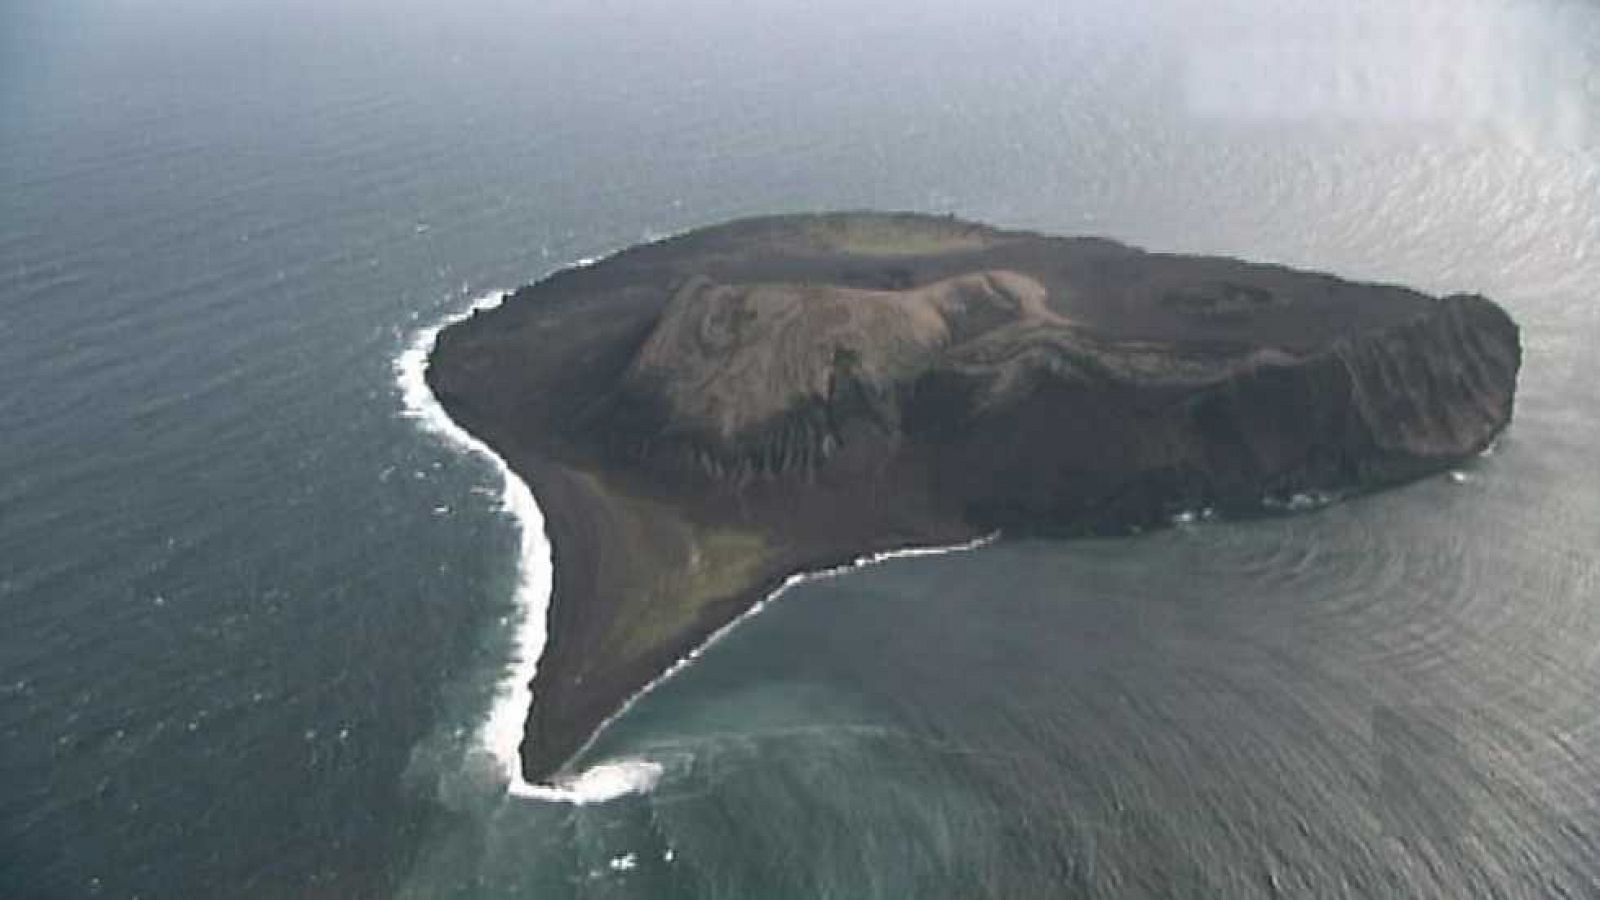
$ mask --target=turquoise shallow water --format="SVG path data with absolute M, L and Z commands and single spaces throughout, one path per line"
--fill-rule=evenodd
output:
M 1379 5 L 1008 2 L 983 8 L 689 2 L 644 10 L 593 4 L 210 5 L 8 4 L 0 16 L 0 570 L 0 896 L 1530 896 L 1599 894 L 1594 726 L 1600 490 L 1594 474 L 1600 232 L 1595 13 L 1561 2 Z M 480 296 L 576 259 L 736 214 L 845 207 L 917 208 L 1060 232 L 1100 232 L 1157 248 L 1234 253 L 1441 290 L 1483 290 L 1524 322 L 1528 357 L 1515 427 L 1493 455 L 1448 478 L 1286 519 L 1198 525 L 1130 541 L 1001 544 L 969 554 L 895 562 L 793 590 L 641 701 L 602 735 L 580 765 L 647 759 L 664 770 L 653 791 L 583 808 L 508 799 L 474 747 L 511 641 L 519 541 L 492 469 L 407 420 L 392 364 L 419 331 Z

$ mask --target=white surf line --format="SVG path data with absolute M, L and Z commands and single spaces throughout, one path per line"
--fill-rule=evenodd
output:
M 549 548 L 543 536 L 543 516 L 526 485 L 512 473 L 506 463 L 485 444 L 451 420 L 425 381 L 426 364 L 441 331 L 479 311 L 496 308 L 510 293 L 498 292 L 475 298 L 469 306 L 416 333 L 408 347 L 397 357 L 394 367 L 402 392 L 404 415 L 457 449 L 483 456 L 495 466 L 503 483 L 499 508 L 510 514 L 518 526 L 520 538 L 517 586 L 513 598 L 515 625 L 512 649 L 504 675 L 497 684 L 488 717 L 479 730 L 478 742 L 493 756 L 516 788 L 521 779 L 518 751 L 522 724 L 531 695 L 528 687 L 545 643 L 545 609 L 549 597 L 552 571 Z
M 608 800 L 625 794 L 650 790 L 660 775 L 660 765 L 644 760 L 624 760 L 598 765 L 564 785 L 534 785 L 523 777 L 519 750 L 532 702 L 531 684 L 547 641 L 547 613 L 553 585 L 552 551 L 546 535 L 543 515 L 529 487 L 492 448 L 452 421 L 430 389 L 425 378 L 427 363 L 441 331 L 479 311 L 496 308 L 511 294 L 500 291 L 474 299 L 469 306 L 418 332 L 393 365 L 402 392 L 403 414 L 459 450 L 483 456 L 493 464 L 501 479 L 500 509 L 511 516 L 519 531 L 518 573 L 512 612 L 512 648 L 494 692 L 489 711 L 477 733 L 476 744 L 489 754 L 505 778 L 509 795 L 580 804 Z
M 776 588 L 739 615 L 716 630 L 693 649 L 625 700 L 617 710 L 603 720 L 573 755 L 575 759 L 591 748 L 607 729 L 646 696 L 683 670 L 697 659 L 710 647 L 793 588 L 806 583 L 833 578 L 861 569 L 897 559 L 951 554 L 975 550 L 995 542 L 1002 535 L 998 530 L 966 542 L 949 545 L 916 546 L 863 555 L 848 563 L 828 568 L 791 574 Z M 640 792 L 647 791 L 659 778 L 661 771 L 659 764 L 645 762 L 653 768 L 652 776 Z M 608 765 L 599 764 L 579 775 L 572 781 L 581 782 L 591 773 Z
M 436 323 L 417 332 L 392 365 L 402 396 L 402 416 L 417 421 L 424 430 L 460 450 L 478 454 L 489 460 L 501 477 L 500 509 L 510 514 L 519 531 L 518 579 L 513 598 L 513 636 L 511 653 L 495 691 L 488 715 L 478 732 L 478 744 L 495 759 L 508 781 L 508 790 L 518 794 L 538 789 L 523 779 L 519 749 L 532 699 L 530 686 L 546 642 L 546 615 L 552 587 L 553 569 L 542 513 L 528 487 L 492 449 L 452 420 L 434 395 L 425 378 L 428 361 L 442 330 L 479 312 L 496 308 L 512 295 L 510 291 L 495 291 L 473 299 L 466 308 L 447 315 Z M 563 269 L 585 268 L 598 260 L 584 258 Z

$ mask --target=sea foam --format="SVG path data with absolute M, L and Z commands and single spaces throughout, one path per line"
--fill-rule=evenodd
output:
M 518 577 L 513 602 L 513 645 L 487 715 L 476 735 L 477 745 L 493 759 L 512 796 L 548 801 L 580 804 L 606 801 L 629 794 L 649 792 L 660 778 L 663 767 L 646 759 L 622 759 L 602 762 L 574 776 L 546 785 L 534 785 L 523 778 L 519 750 L 532 700 L 531 684 L 546 642 L 546 615 L 552 588 L 553 565 L 542 514 L 528 486 L 496 452 L 450 419 L 424 378 L 429 357 L 442 330 L 473 315 L 500 306 L 510 293 L 496 291 L 474 299 L 464 308 L 417 332 L 396 360 L 393 368 L 402 393 L 403 415 L 418 422 L 423 430 L 462 450 L 481 455 L 493 465 L 502 480 L 501 508 L 511 516 L 519 531 Z M 583 258 L 568 268 L 591 266 L 597 258 Z
M 546 640 L 545 614 L 552 583 L 552 565 L 542 514 L 526 484 L 488 446 L 452 421 L 425 382 L 426 363 L 442 330 L 477 313 L 499 306 L 509 294 L 497 291 L 474 299 L 469 306 L 418 332 L 394 364 L 406 416 L 417 421 L 424 430 L 465 451 L 476 453 L 490 461 L 502 479 L 501 508 L 512 516 L 520 532 L 517 588 L 514 597 L 515 623 L 511 653 L 487 717 L 478 733 L 478 743 L 493 757 L 508 780 L 510 792 L 519 793 L 535 788 L 522 778 L 518 750 L 531 697 L 529 686 Z
M 576 804 L 597 803 L 653 789 L 665 771 L 660 763 L 636 757 L 603 761 L 577 774 L 559 777 L 549 784 L 532 784 L 523 777 L 519 751 L 532 701 L 531 685 L 547 640 L 546 617 L 553 584 L 553 563 L 542 514 L 528 485 L 487 445 L 452 420 L 432 392 L 425 379 L 427 363 L 441 332 L 449 326 L 502 304 L 511 294 L 502 291 L 479 296 L 464 308 L 417 332 L 393 366 L 402 393 L 403 415 L 456 448 L 483 456 L 494 466 L 502 481 L 501 508 L 512 516 L 519 529 L 518 581 L 513 600 L 515 622 L 511 652 L 485 720 L 477 733 L 477 741 L 505 777 L 509 795 L 531 799 Z M 864 555 L 845 565 L 788 576 L 780 586 L 716 632 L 633 695 L 598 728 L 581 750 L 588 748 L 598 735 L 642 698 L 700 656 L 704 650 L 793 587 L 806 582 L 831 577 L 892 559 L 958 552 L 984 546 L 998 537 L 995 533 L 958 545 L 907 548 Z M 583 258 L 568 268 L 591 266 L 598 258 Z

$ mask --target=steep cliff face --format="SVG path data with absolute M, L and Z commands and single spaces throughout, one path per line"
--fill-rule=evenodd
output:
M 1510 420 L 1521 357 L 1519 331 L 1505 311 L 1479 296 L 1454 296 L 1441 301 L 1437 309 L 1405 325 L 1349 340 L 1336 353 L 1352 378 L 1354 407 L 1370 443 L 1370 456 L 1379 460 L 1379 475 L 1386 460 L 1401 464 L 1401 476 L 1410 460 L 1424 469 L 1482 451 Z
M 1450 466 L 1484 449 L 1510 421 L 1520 356 L 1518 329 L 1501 309 L 1481 297 L 1430 298 L 1414 291 L 1227 259 L 1152 254 L 1101 239 L 1063 239 L 914 215 L 789 216 L 733 223 L 628 250 L 592 267 L 569 270 L 519 290 L 505 305 L 446 329 L 430 362 L 427 379 L 452 417 L 494 447 L 540 498 L 556 559 L 548 645 L 539 662 L 522 753 L 528 779 L 555 774 L 624 700 L 791 574 L 891 548 L 964 541 L 994 530 L 1121 534 L 1203 506 L 1245 513 L 1307 493 L 1371 488 Z
M 1050 374 L 1014 403 L 941 428 L 940 419 L 963 403 L 941 398 L 930 401 L 921 416 L 942 446 L 933 456 L 939 491 L 962 497 L 971 518 L 997 527 L 1100 533 L 1153 525 L 1182 510 L 1210 507 L 1237 513 L 1279 506 L 1298 494 L 1375 488 L 1438 470 L 1483 451 L 1510 421 L 1520 356 L 1518 329 L 1501 309 L 1479 297 L 1452 297 L 1435 303 L 1409 322 L 1340 339 L 1319 351 L 1300 355 L 1272 354 L 1236 361 L 1225 372 L 1188 381 Z

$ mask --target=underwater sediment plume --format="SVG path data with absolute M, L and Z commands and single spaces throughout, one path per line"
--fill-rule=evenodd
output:
M 1048 237 L 924 215 L 855 213 L 741 220 L 626 250 L 593 265 L 559 271 L 444 329 L 427 364 L 426 380 L 450 418 L 496 452 L 538 499 L 555 558 L 547 641 L 533 678 L 521 751 L 522 773 L 530 782 L 551 778 L 627 699 L 793 575 L 893 549 L 961 544 L 994 532 L 1108 536 L 1153 527 L 1198 508 L 1240 515 L 1291 505 L 1294 497 L 1376 488 L 1438 471 L 1484 450 L 1509 423 L 1521 356 L 1518 327 L 1498 305 L 1478 295 L 1431 297 L 1411 290 L 1229 259 L 1150 253 L 1105 239 Z

